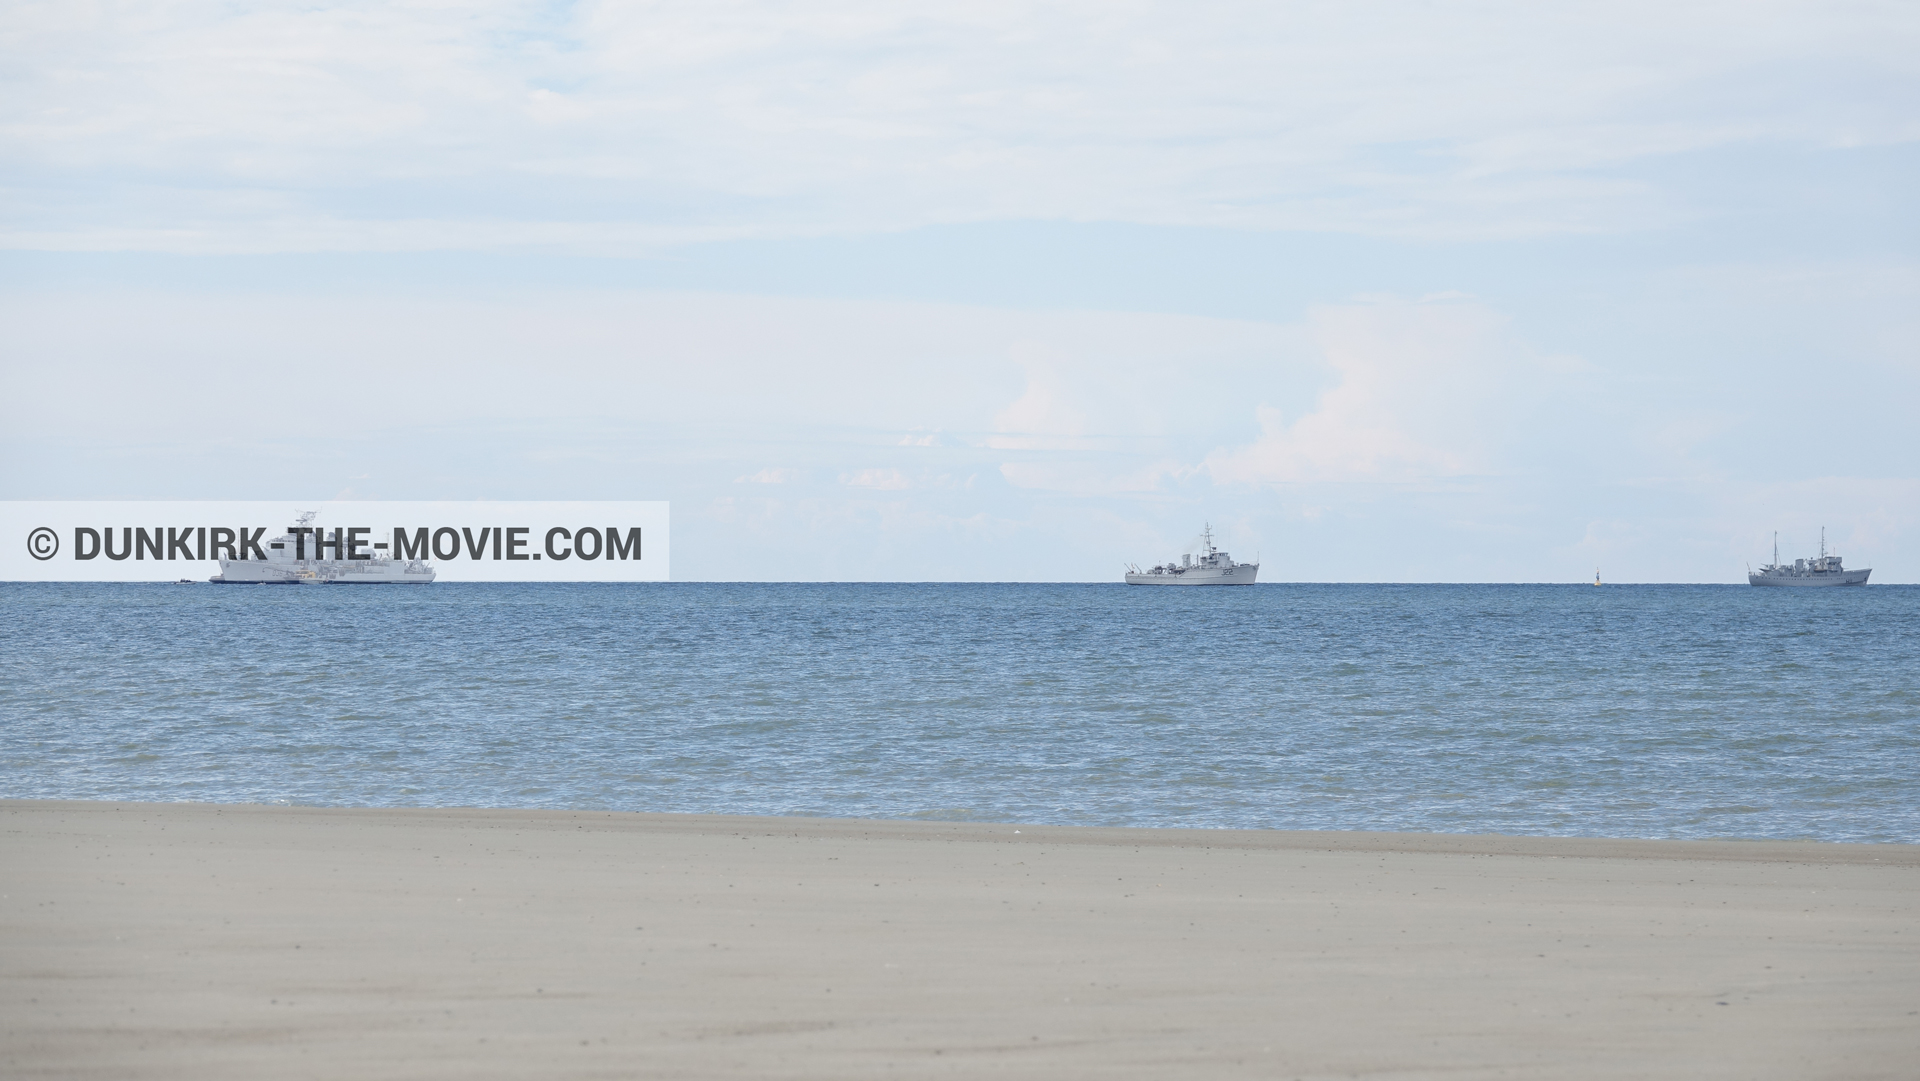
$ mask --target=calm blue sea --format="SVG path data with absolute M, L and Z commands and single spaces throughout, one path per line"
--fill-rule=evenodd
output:
M 1218 590 L 1132 589 L 1117 585 L 439 584 L 420 589 L 1 584 L 0 796 L 395 806 L 540 807 L 1172 826 L 1920 842 L 1920 587 L 1766 591 L 1749 587 L 1272 585 Z

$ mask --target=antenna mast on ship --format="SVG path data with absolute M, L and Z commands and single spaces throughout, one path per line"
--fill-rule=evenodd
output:
M 1826 551 L 1824 537 L 1824 526 L 1822 526 L 1820 536 L 1820 556 L 1823 560 L 1826 556 Z

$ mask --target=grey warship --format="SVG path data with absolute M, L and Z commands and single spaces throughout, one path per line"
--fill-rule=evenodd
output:
M 1129 585 L 1164 585 L 1213 586 L 1254 585 L 1259 568 L 1259 563 L 1236 563 L 1228 553 L 1219 550 L 1213 545 L 1210 524 L 1206 524 L 1202 537 L 1203 551 L 1197 554 L 1191 553 L 1183 555 L 1180 563 L 1169 562 L 1144 570 L 1133 564 L 1127 565 L 1124 581 Z
M 384 584 L 429 584 L 437 577 L 431 565 L 421 560 L 371 556 L 355 559 L 342 559 L 341 530 L 335 529 L 333 538 L 324 543 L 333 550 L 336 558 L 324 560 L 321 531 L 313 525 L 318 512 L 302 512 L 295 527 L 267 543 L 265 560 L 219 559 L 221 573 L 208 580 L 215 584 L 279 585 Z M 310 559 L 307 554 L 307 535 L 312 534 Z
M 1827 554 L 1823 527 L 1821 528 L 1820 555 L 1812 559 L 1796 559 L 1790 566 L 1779 561 L 1777 534 L 1775 534 L 1773 562 L 1748 573 L 1749 585 L 1756 586 L 1818 587 L 1823 586 L 1854 586 L 1866 584 L 1872 569 L 1847 570 L 1843 568 L 1841 556 Z

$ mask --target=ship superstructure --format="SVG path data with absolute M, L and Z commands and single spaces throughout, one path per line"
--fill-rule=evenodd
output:
M 1254 585 L 1260 563 L 1235 563 L 1229 554 L 1216 548 L 1213 544 L 1209 522 L 1203 530 L 1201 552 L 1183 554 L 1178 562 L 1170 561 L 1144 570 L 1133 564 L 1128 564 L 1124 582 L 1131 585 Z
M 347 553 L 338 529 L 330 539 L 314 523 L 318 512 L 302 512 L 293 528 L 265 544 L 265 560 L 220 559 L 221 573 L 209 580 L 217 584 L 325 585 L 330 584 L 430 584 L 436 576 L 430 564 L 421 560 L 395 559 L 383 555 L 357 559 L 339 558 Z M 335 558 L 323 559 L 321 555 L 330 550 Z
M 1797 559 L 1791 564 L 1782 564 L 1779 559 L 1777 532 L 1774 537 L 1773 562 L 1760 568 L 1757 572 L 1749 571 L 1749 584 L 1755 586 L 1782 586 L 1801 587 L 1865 585 L 1872 569 L 1847 570 L 1843 568 L 1841 556 L 1828 554 L 1822 526 L 1819 555 L 1812 559 Z

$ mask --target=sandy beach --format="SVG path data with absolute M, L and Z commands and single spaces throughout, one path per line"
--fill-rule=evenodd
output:
M 1430 835 L 1104 829 L 973 824 L 481 810 L 386 810 L 0 801 L 0 1065 L 13 1078 L 1391 1077 L 1911 1078 L 1920 1059 L 1920 846 L 1799 843 L 1610 841 Z

